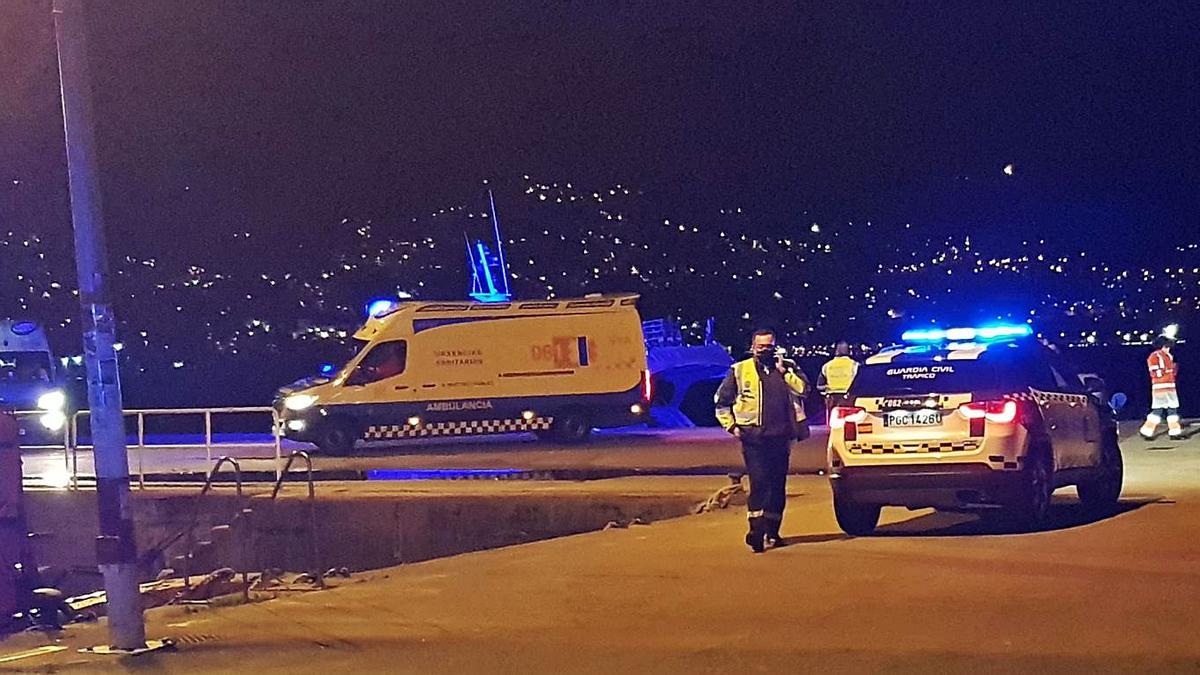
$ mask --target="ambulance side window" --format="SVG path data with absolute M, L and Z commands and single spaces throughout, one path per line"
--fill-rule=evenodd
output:
M 372 347 L 356 368 L 354 373 L 349 379 L 347 383 L 351 385 L 361 385 L 375 382 L 402 374 L 406 368 L 407 345 L 406 340 L 399 340 L 380 343 Z

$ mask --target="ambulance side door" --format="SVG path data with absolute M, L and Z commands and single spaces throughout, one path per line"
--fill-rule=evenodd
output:
M 399 424 L 407 417 L 406 411 L 400 409 L 413 398 L 412 389 L 405 376 L 408 369 L 408 345 L 406 340 L 394 340 L 375 344 L 359 363 L 344 385 L 355 404 L 362 406 L 357 416 L 364 424 Z

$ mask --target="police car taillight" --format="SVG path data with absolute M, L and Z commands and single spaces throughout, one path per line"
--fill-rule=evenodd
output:
M 1005 424 L 1014 422 L 1017 418 L 1018 408 L 1017 402 L 1012 400 L 994 400 L 965 403 L 959 406 L 958 411 L 969 420 L 984 419 L 989 422 Z
M 839 406 L 833 408 L 830 414 L 830 429 L 837 429 L 845 427 L 847 423 L 857 424 L 866 420 L 866 412 L 863 408 L 854 406 Z

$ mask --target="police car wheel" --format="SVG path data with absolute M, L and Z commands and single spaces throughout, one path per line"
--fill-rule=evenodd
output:
M 590 421 L 586 414 L 582 411 L 576 410 L 569 410 L 555 416 L 552 425 L 552 431 L 556 440 L 566 443 L 581 443 L 586 441 L 590 436 L 592 429 Z
M 317 434 L 316 445 L 325 454 L 336 455 L 348 454 L 353 450 L 357 435 L 351 423 L 339 420 L 328 420 L 321 427 Z
M 845 533 L 856 536 L 868 535 L 874 531 L 878 524 L 882 508 L 880 505 L 864 504 L 854 501 L 851 496 L 839 490 L 835 490 L 833 498 L 835 517 L 839 526 Z
M 1081 502 L 1090 509 L 1107 510 L 1116 506 L 1120 496 L 1123 480 L 1123 461 L 1115 432 L 1105 435 L 1101 449 L 1101 462 L 1096 476 L 1081 482 L 1077 487 Z
M 1033 454 L 1025 472 L 1026 482 L 1022 491 L 1021 500 L 1010 512 L 1017 526 L 1023 529 L 1033 530 L 1042 527 L 1047 520 L 1054 484 L 1053 472 L 1048 453 Z

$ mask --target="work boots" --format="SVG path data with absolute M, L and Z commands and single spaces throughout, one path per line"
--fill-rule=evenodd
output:
M 1168 415 L 1167 420 L 1169 438 L 1176 439 L 1182 438 L 1183 429 L 1181 425 L 1179 415 Z
M 747 545 L 751 548 L 754 553 L 761 553 L 765 551 L 765 536 L 762 532 L 756 531 L 753 529 L 747 533 L 745 539 Z
M 1144 423 L 1139 430 L 1139 434 L 1146 440 L 1152 440 L 1154 436 L 1158 426 L 1162 421 L 1159 415 L 1152 413 L 1146 416 L 1147 417 Z

